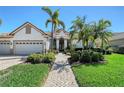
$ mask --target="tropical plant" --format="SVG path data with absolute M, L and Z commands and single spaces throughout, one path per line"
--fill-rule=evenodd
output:
M 88 24 L 85 24 L 84 29 L 82 29 L 79 33 L 79 41 L 82 40 L 82 45 L 83 43 L 84 48 L 89 49 L 90 48 L 89 44 L 93 39 L 92 33 L 93 29 L 92 31 L 92 25 Z
M 97 22 L 94 22 L 86 23 L 86 17 L 84 16 L 83 18 L 79 17 L 75 18 L 77 19 L 72 22 L 73 23 L 72 28 L 71 26 L 72 31 L 70 31 L 70 38 L 71 40 L 78 39 L 78 43 L 80 41 L 82 41 L 82 44 L 84 45 L 82 45 L 84 49 L 91 49 L 89 48 L 94 47 L 95 43 L 96 40 L 99 39 L 100 39 L 101 43 L 101 47 L 102 51 L 105 45 L 106 46 L 107 44 L 107 47 L 109 43 L 108 42 L 109 36 L 110 38 L 112 34 L 111 33 L 107 28 L 111 26 L 111 22 L 108 20 L 102 20 L 104 19 L 99 20 L 98 24 Z
M 78 40 L 78 43 L 79 41 L 78 38 L 79 40 L 79 35 L 82 30 L 84 29 L 86 17 L 85 16 L 82 18 L 78 16 L 79 17 L 75 17 L 77 18 L 73 21 L 72 20 L 72 25 L 70 29 L 71 29 L 70 34 L 70 36 L 71 42 L 76 39 Z
M 65 29 L 65 26 L 63 21 L 59 20 L 59 9 L 58 9 L 53 12 L 50 8 L 46 7 L 42 7 L 42 10 L 46 12 L 46 13 L 51 17 L 47 19 L 46 23 L 45 24 L 47 28 L 49 22 L 50 23 L 52 24 L 51 31 L 51 38 L 52 36 L 51 43 L 51 50 L 53 50 L 53 42 L 54 36 L 53 35 L 56 30 L 58 26 L 62 26 L 63 29 Z
M 98 26 L 99 33 L 99 37 L 101 40 L 101 49 L 105 49 L 104 48 L 105 43 L 106 45 L 110 44 L 107 42 L 109 42 L 108 38 L 112 36 L 112 34 L 107 28 L 111 26 L 111 22 L 108 20 L 101 19 L 100 21 L 99 19 Z

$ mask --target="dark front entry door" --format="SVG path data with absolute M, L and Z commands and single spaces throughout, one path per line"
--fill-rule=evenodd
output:
M 62 38 L 60 38 L 59 43 L 59 50 L 62 51 L 64 50 L 64 39 Z

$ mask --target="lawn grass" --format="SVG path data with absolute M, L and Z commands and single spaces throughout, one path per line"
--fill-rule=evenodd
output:
M 124 87 L 124 55 L 118 54 L 113 54 L 111 55 L 106 55 L 105 57 L 107 61 L 107 63 L 105 64 L 88 65 L 84 65 L 74 66 L 72 68 L 78 83 L 79 83 L 79 86 L 90 87 Z
M 0 71 L 0 86 L 3 87 L 34 87 L 43 85 L 44 81 L 46 78 L 49 71 L 49 65 L 47 64 L 20 64 L 15 66 L 14 66 L 2 71 Z

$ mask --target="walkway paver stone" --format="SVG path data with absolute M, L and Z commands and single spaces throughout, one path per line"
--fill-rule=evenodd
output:
M 47 87 L 78 87 L 78 85 L 75 79 L 75 77 L 72 70 L 70 65 L 69 64 L 67 60 L 68 56 L 61 53 L 59 53 L 56 57 L 55 63 L 54 64 L 49 74 L 44 86 Z

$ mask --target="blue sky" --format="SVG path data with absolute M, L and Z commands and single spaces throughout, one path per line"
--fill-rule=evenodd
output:
M 110 28 L 112 31 L 113 32 L 124 32 L 124 7 L 97 7 L 99 6 L 94 7 L 86 6 L 88 7 L 80 6 L 74 6 L 70 7 L 66 6 L 58 6 L 52 7 L 53 6 L 49 7 L 53 10 L 60 9 L 60 19 L 64 22 L 66 26 L 66 30 L 68 31 L 72 21 L 73 20 L 77 17 L 75 16 L 87 16 L 87 22 L 96 21 L 97 21 L 102 18 L 110 20 L 112 23 L 112 27 Z M 42 11 L 40 6 L 24 7 L 25 6 L 10 7 L 4 6 L 2 7 L 1 5 L 0 10 L 0 18 L 1 18 L 3 22 L 1 26 L 0 27 L 0 33 L 4 33 L 13 31 L 15 29 L 24 23 L 28 21 L 32 23 L 38 27 L 46 32 L 51 30 L 51 25 L 49 25 L 47 29 L 45 26 L 45 22 L 48 17 L 49 19 L 49 16 L 43 11 Z

